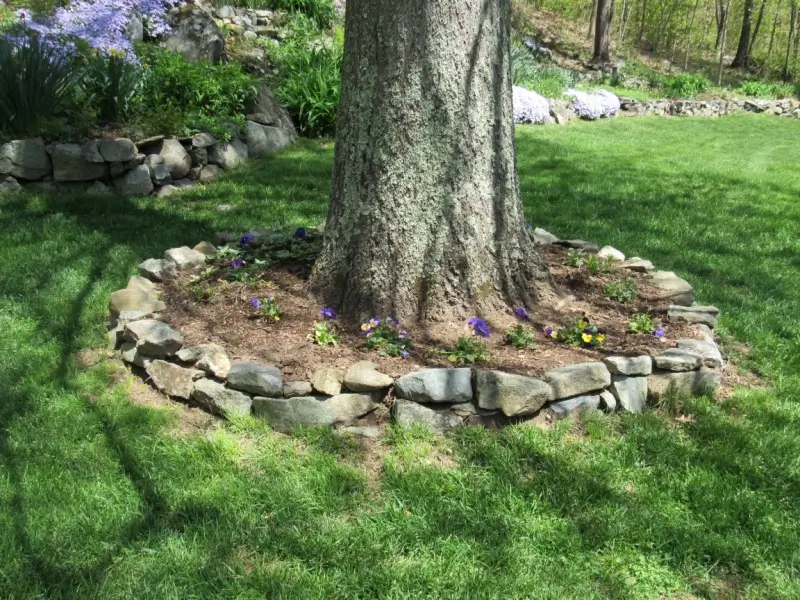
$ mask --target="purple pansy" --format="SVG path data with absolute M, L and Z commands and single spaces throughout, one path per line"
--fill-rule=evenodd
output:
M 473 333 L 477 336 L 488 338 L 490 335 L 490 329 L 484 319 L 477 317 L 472 317 L 467 322 L 469 326 L 473 329 Z
M 401 353 L 402 358 L 406 358 L 409 356 L 409 352 L 408 351 L 404 349 Z
M 244 235 L 240 238 L 238 242 L 239 246 L 244 247 L 245 247 L 253 243 L 254 239 L 253 235 L 248 233 Z
M 522 307 L 515 309 L 515 315 L 525 321 L 530 321 L 530 317 L 526 310 Z
M 336 320 L 338 317 L 337 313 L 332 309 L 326 306 L 320 309 L 320 314 L 326 319 L 332 320 Z
M 251 301 L 250 301 L 254 308 L 258 310 L 262 308 L 261 301 L 257 298 L 252 298 Z
M 659 324 L 652 333 L 653 336 L 657 338 L 663 338 L 665 335 L 665 330 Z
M 231 263 L 231 268 L 235 270 L 242 268 L 244 264 L 244 261 L 239 258 L 235 258 Z
M 301 239 L 305 238 L 306 234 L 306 229 L 302 227 L 298 227 L 293 236 L 296 239 Z

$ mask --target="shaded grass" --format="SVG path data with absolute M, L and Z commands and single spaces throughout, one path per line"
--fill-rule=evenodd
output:
M 28 197 L 0 202 L 0 519 L 0 596 L 4 598 L 661 598 L 690 594 L 710 598 L 788 598 L 800 596 L 800 409 L 800 342 L 792 321 L 800 291 L 797 123 L 779 119 L 744 116 L 717 120 L 621 120 L 557 128 L 520 128 L 518 135 L 521 187 L 530 221 L 559 235 L 606 242 L 689 277 L 701 298 L 723 308 L 722 330 L 753 346 L 752 365 L 770 378 L 774 390 L 742 391 L 722 405 L 704 399 L 689 403 L 697 421 L 676 427 L 660 414 L 587 418 L 581 423 L 562 422 L 550 432 L 518 426 L 496 433 L 467 429 L 444 441 L 419 432 L 395 432 L 387 440 L 380 489 L 370 491 L 364 470 L 351 466 L 358 452 L 351 443 L 312 429 L 293 440 L 274 435 L 256 419 L 235 420 L 205 435 L 169 436 L 176 414 L 133 405 L 107 362 L 79 372 L 74 352 L 103 343 L 106 295 L 124 284 L 138 261 L 224 230 L 242 231 L 257 226 L 318 224 L 325 214 L 332 150 L 319 142 L 304 143 L 205 188 L 163 200 Z M 435 453 L 452 456 L 452 464 L 430 466 Z

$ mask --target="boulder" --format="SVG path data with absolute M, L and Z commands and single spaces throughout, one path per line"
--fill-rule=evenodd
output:
M 126 287 L 130 289 L 139 289 L 149 294 L 153 294 L 156 289 L 155 284 L 151 281 L 145 278 L 140 276 L 135 275 L 130 278 Z
M 282 107 L 265 84 L 261 84 L 256 100 L 250 111 L 250 113 L 247 118 L 263 125 L 278 127 L 289 132 L 293 139 L 296 136 L 295 129 L 290 116 L 286 109 Z
M 196 180 L 202 182 L 208 182 L 213 181 L 219 178 L 222 173 L 221 169 L 217 165 L 213 165 L 209 164 L 199 168 L 199 171 L 196 177 Z
M 249 395 L 226 388 L 223 384 L 207 379 L 201 379 L 194 383 L 191 399 L 211 412 L 217 414 L 223 414 L 239 416 L 246 416 L 250 414 L 253 401 Z
M 571 415 L 593 409 L 598 409 L 600 405 L 600 395 L 585 395 L 553 402 L 548 405 L 548 412 L 553 420 L 561 420 Z
M 130 161 L 136 158 L 138 151 L 134 143 L 130 139 L 122 138 L 110 140 L 101 140 L 99 143 L 99 152 L 105 162 L 125 162 Z
M 157 189 L 154 196 L 161 198 L 168 197 L 177 192 L 179 188 L 171 184 L 167 184 Z
M 377 427 L 362 427 L 354 426 L 352 427 L 347 427 L 342 429 L 342 432 L 348 434 L 371 439 L 376 439 L 380 437 L 380 429 Z
M 320 399 L 309 396 L 286 399 L 279 398 L 256 397 L 253 401 L 253 412 L 258 416 L 266 418 L 273 429 L 279 432 L 288 432 L 298 426 L 309 427 L 332 425 L 336 417 L 332 410 Z
M 145 357 L 139 351 L 135 343 L 125 342 L 120 347 L 120 356 L 124 362 L 143 368 L 149 364 L 150 360 Z M 114 349 L 117 344 L 114 342 Z
M 100 153 L 99 148 L 100 139 L 87 140 L 81 147 L 81 156 L 86 162 L 101 164 L 105 162 L 105 160 Z
M 289 382 L 284 382 L 283 391 L 283 396 L 287 398 L 306 396 L 310 396 L 313 390 L 311 384 L 306 381 L 293 381 Z
M 629 259 L 622 263 L 621 267 L 635 272 L 639 272 L 644 273 L 649 272 L 654 270 L 654 266 L 651 261 L 638 258 L 637 256 L 633 258 Z
M 170 396 L 189 400 L 194 386 L 194 382 L 204 377 L 204 372 L 194 369 L 187 369 L 162 360 L 154 360 L 146 366 L 146 371 L 150 379 L 158 390 Z
M 653 400 L 657 400 L 669 393 L 674 393 L 681 396 L 699 396 L 709 393 L 713 393 L 719 385 L 720 379 L 719 373 L 705 368 L 697 371 L 677 372 L 655 372 L 647 378 L 648 382 L 648 397 Z
M 622 252 L 611 246 L 607 245 L 602 247 L 598 253 L 598 257 L 602 258 L 606 258 L 621 262 L 625 261 L 625 256 Z
M 104 179 L 108 174 L 108 167 L 104 162 L 98 163 L 88 162 L 81 154 L 81 146 L 74 144 L 58 144 L 53 147 L 52 157 L 53 169 L 53 177 L 56 182 L 90 181 L 96 179 Z
M 595 362 L 571 365 L 564 367 L 550 370 L 545 373 L 545 379 L 553 389 L 553 400 L 563 399 L 583 395 L 589 392 L 601 390 L 609 386 L 611 382 L 611 376 L 609 370 L 603 363 Z
M 449 369 L 445 367 L 414 372 L 404 375 L 395 381 L 395 393 L 398 398 L 420 403 L 443 403 L 458 404 L 473 401 L 472 379 L 472 371 L 468 368 Z
M 30 181 L 38 180 L 50 174 L 52 170 L 52 162 L 46 151 L 45 144 L 41 138 L 18 140 L 4 144 L 0 144 L 0 175 L 9 175 L 15 178 Z
M 235 362 L 229 370 L 227 378 L 229 387 L 262 396 L 275 397 L 281 397 L 283 390 L 282 374 L 277 367 L 245 362 Z
M 147 166 L 142 165 L 119 177 L 115 178 L 113 182 L 117 190 L 122 194 L 126 196 L 142 196 L 150 194 L 154 190 L 154 185 L 150 175 L 150 171 Z
M 693 287 L 685 280 L 677 276 L 674 272 L 662 271 L 655 271 L 650 274 L 650 282 L 659 288 L 660 292 L 656 295 L 656 299 L 661 300 L 668 300 L 677 305 L 686 306 L 691 306 L 694 301 Z
M 344 376 L 343 382 L 345 387 L 352 392 L 369 392 L 381 390 L 389 387 L 393 384 L 394 380 L 390 377 L 377 371 L 377 365 L 369 361 L 361 361 L 349 367 Z
M 0 194 L 4 194 L 8 195 L 15 194 L 22 192 L 23 188 L 15 178 L 11 176 L 7 176 L 3 177 L 0 177 Z
M 623 410 L 633 413 L 638 413 L 642 411 L 646 405 L 648 386 L 648 377 L 630 377 L 623 375 L 614 375 L 612 378 L 611 390 L 615 398 Z
M 223 169 L 228 170 L 234 169 L 243 165 L 248 161 L 248 148 L 244 143 L 237 139 L 228 142 L 220 143 L 213 147 L 209 155 L 209 163 L 217 165 Z
M 283 128 L 262 125 L 248 120 L 246 123 L 246 141 L 249 157 L 257 157 L 265 154 L 277 152 L 290 144 L 294 139 L 292 134 Z
M 609 412 L 615 411 L 617 407 L 617 401 L 612 392 L 605 390 L 599 394 L 600 400 L 600 404 L 602 408 Z
M 86 194 L 99 197 L 111 195 L 111 189 L 107 185 L 100 181 L 95 181 L 86 189 Z
M 677 342 L 678 349 L 685 350 L 691 353 L 702 356 L 704 366 L 713 368 L 719 368 L 723 366 L 724 362 L 722 355 L 716 343 L 712 341 L 706 341 L 694 339 L 682 339 Z
M 197 148 L 190 151 L 190 156 L 193 166 L 204 166 L 208 164 L 208 150 L 205 148 Z
M 192 249 L 187 246 L 180 247 L 168 249 L 165 253 L 164 258 L 175 265 L 178 270 L 189 269 L 205 265 L 207 256 L 202 253 Z
M 209 242 L 205 241 L 201 241 L 193 247 L 193 251 L 194 250 L 203 254 L 208 257 L 208 256 L 212 256 L 217 253 L 217 248 Z
M 489 410 L 500 410 L 507 416 L 514 416 L 531 415 L 540 410 L 543 405 L 553 399 L 553 392 L 551 386 L 544 382 L 533 378 L 497 371 L 478 371 L 475 384 L 478 407 Z
M 177 139 L 166 139 L 161 142 L 158 154 L 163 158 L 163 163 L 169 171 L 170 175 L 173 180 L 178 180 L 185 177 L 189 172 L 192 166 L 191 158 L 182 145 Z
M 160 186 L 168 185 L 172 183 L 172 176 L 168 167 L 162 163 L 160 164 L 155 164 L 149 167 L 149 173 L 154 184 Z
M 341 393 L 344 374 L 341 370 L 334 367 L 328 367 L 319 369 L 312 373 L 310 380 L 312 386 L 314 390 L 320 393 L 334 396 Z
M 653 357 L 653 363 L 655 367 L 660 369 L 678 372 L 695 370 L 700 368 L 703 363 L 703 356 L 680 348 L 673 348 L 665 351 L 659 355 Z
M 137 265 L 140 275 L 152 281 L 159 282 L 174 277 L 177 272 L 175 264 L 164 259 L 149 259 Z
M 716 326 L 719 313 L 719 309 L 713 306 L 684 306 L 672 305 L 668 307 L 668 315 L 671 320 L 678 322 L 684 322 L 692 324 L 702 324 L 712 328 Z
M 545 230 L 537 227 L 533 231 L 532 235 L 535 243 L 541 245 L 547 245 L 557 243 L 560 239 Z
M 218 63 L 225 59 L 225 38 L 211 15 L 199 8 L 186 11 L 180 11 L 175 15 L 172 30 L 165 38 L 163 44 L 169 50 L 180 53 L 188 60 L 194 62 L 201 60 Z
M 636 357 L 627 357 L 617 356 L 604 358 L 603 362 L 612 374 L 635 376 L 644 376 L 649 375 L 652 371 L 652 358 L 648 355 Z
M 179 351 L 183 344 L 183 337 L 177 332 L 163 322 L 152 319 L 146 319 L 126 324 L 124 330 L 125 339 L 134 343 L 143 355 L 154 358 L 165 358 L 173 355 Z
M 381 405 L 377 400 L 380 395 L 344 393 L 332 397 L 325 400 L 324 405 L 334 414 L 334 423 L 348 423 L 377 409 Z
M 218 143 L 217 138 L 210 133 L 205 132 L 201 133 L 198 133 L 192 136 L 192 147 L 195 149 L 207 148 L 214 145 Z
M 443 433 L 461 426 L 463 422 L 462 418 L 447 410 L 437 411 L 408 400 L 399 399 L 395 401 L 393 408 L 393 415 L 395 423 L 400 427 L 407 428 L 417 425 L 423 425 L 428 427 L 435 433 Z
M 222 347 L 215 343 L 206 343 L 200 345 L 182 349 L 177 353 L 177 357 L 181 362 L 194 365 L 195 368 L 200 370 L 219 379 L 225 379 L 230 371 L 231 363 L 226 353 Z
M 153 297 L 151 293 L 137 288 L 126 288 L 112 293 L 109 298 L 109 310 L 113 318 L 126 311 L 148 313 L 153 313 L 165 310 L 166 306 L 163 302 Z

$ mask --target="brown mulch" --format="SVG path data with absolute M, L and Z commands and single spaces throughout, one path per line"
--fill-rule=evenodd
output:
M 445 354 L 435 351 L 452 347 L 458 337 L 470 333 L 465 322 L 435 323 L 423 329 L 408 327 L 414 348 L 409 358 L 385 358 L 364 349 L 363 339 L 357 332 L 341 331 L 338 347 L 320 347 L 306 339 L 315 321 L 320 319 L 319 308 L 308 296 L 306 276 L 286 268 L 275 268 L 267 272 L 264 283 L 210 282 L 191 283 L 188 275 L 165 285 L 162 298 L 167 302 L 166 320 L 184 336 L 187 346 L 210 342 L 220 343 L 232 359 L 273 364 L 282 368 L 285 380 L 303 380 L 322 365 L 344 368 L 362 359 L 378 362 L 382 371 L 393 377 L 426 367 L 452 365 Z M 493 334 L 487 341 L 491 359 L 480 367 L 539 377 L 545 370 L 576 363 L 602 360 L 603 356 L 655 354 L 674 346 L 677 339 L 698 336 L 689 325 L 669 322 L 666 313 L 668 302 L 649 300 L 655 292 L 645 275 L 614 267 L 613 273 L 590 275 L 586 270 L 565 266 L 567 251 L 556 247 L 545 247 L 540 251 L 561 297 L 531 313 L 537 346 L 536 350 L 518 350 L 506 344 L 504 331 L 519 321 L 511 314 L 488 319 Z M 547 338 L 543 331 L 546 326 L 557 327 L 573 324 L 585 312 L 593 324 L 605 329 L 608 339 L 601 349 L 572 348 Z M 629 277 L 636 278 L 640 297 L 634 303 L 622 304 L 606 299 L 603 292 L 606 283 Z M 627 326 L 634 312 L 650 312 L 667 330 L 664 338 L 628 333 Z M 250 299 L 274 296 L 282 313 L 281 320 L 273 325 L 255 317 Z M 199 289 L 214 292 L 209 300 L 199 300 L 194 293 Z

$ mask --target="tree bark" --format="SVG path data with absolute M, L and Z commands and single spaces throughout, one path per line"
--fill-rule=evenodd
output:
M 722 80 L 724 57 L 726 44 L 727 40 L 728 22 L 732 0 L 728 0 L 724 13 L 722 24 L 721 39 L 719 49 L 719 60 L 717 86 L 722 86 Z
M 730 1 L 726 8 L 725 0 L 715 0 L 715 12 L 717 29 L 717 33 L 715 41 L 715 50 L 718 50 L 722 36 L 723 31 L 727 24 L 728 17 L 727 13 L 729 9 Z
M 791 15 L 790 18 L 790 27 L 784 64 L 782 75 L 783 82 L 788 82 L 791 78 L 791 73 L 789 64 L 793 39 L 796 33 L 797 13 L 798 9 L 796 0 L 792 0 L 790 10 Z
M 338 117 L 332 194 L 322 249 L 310 281 L 310 290 L 324 303 L 339 310 L 344 321 L 352 324 L 373 316 L 390 316 L 413 322 L 449 319 L 508 310 L 508 306 L 534 306 L 537 280 L 543 272 L 526 228 L 518 187 L 511 92 L 510 0 L 406 0 L 350 0 L 348 4 L 340 107 Z
M 761 73 L 765 72 L 769 65 L 774 46 L 774 42 L 776 30 L 779 23 L 780 9 L 783 0 L 778 0 L 771 33 L 767 56 L 761 69 Z
M 610 62 L 611 24 L 611 16 L 612 0 L 597 0 L 597 13 L 595 29 L 594 52 L 592 62 L 599 64 L 605 64 Z
M 642 6 L 640 18 L 640 24 L 637 36 L 637 44 L 641 44 L 644 36 L 646 24 L 647 12 L 648 0 L 642 0 Z
M 736 54 L 731 64 L 731 68 L 746 68 L 748 63 L 749 57 L 750 41 L 751 23 L 753 4 L 753 0 L 745 0 L 742 26 Z
M 759 12 L 753 32 L 751 36 L 750 45 L 748 52 L 748 56 L 752 57 L 754 53 L 756 48 L 756 44 L 760 30 L 762 24 L 766 6 L 767 0 L 762 0 Z
M 592 40 L 595 36 L 595 28 L 597 16 L 598 0 L 592 0 L 592 8 L 590 17 L 589 22 L 589 26 L 587 36 L 587 40 Z
M 690 52 L 692 46 L 691 41 L 691 37 L 696 14 L 700 1 L 701 0 L 696 0 L 692 13 L 690 21 L 688 28 L 687 37 L 685 57 L 684 64 L 684 70 L 688 70 Z

